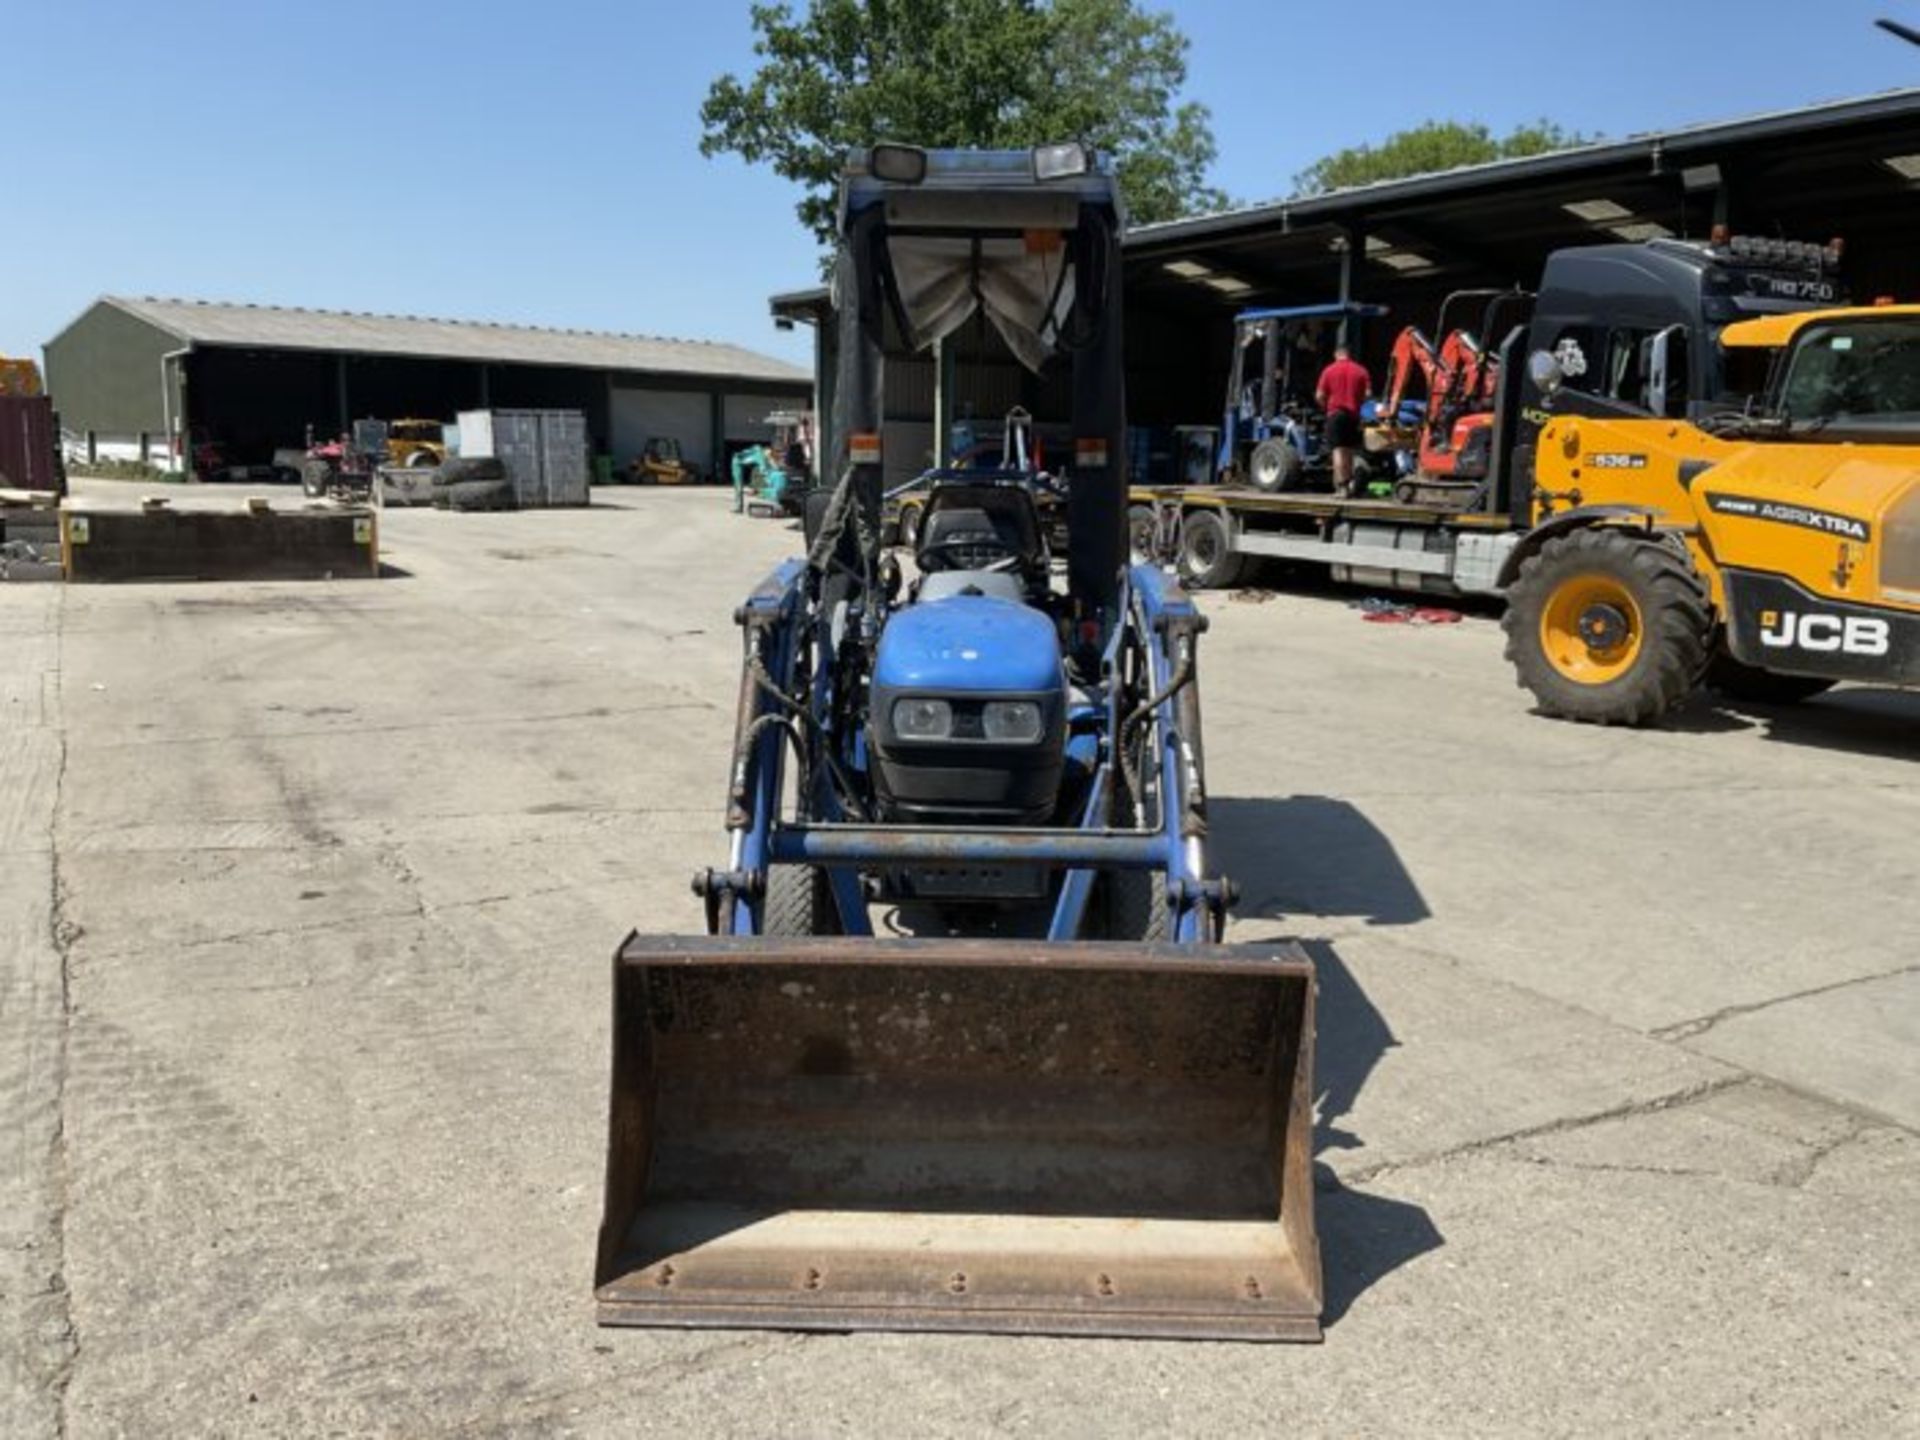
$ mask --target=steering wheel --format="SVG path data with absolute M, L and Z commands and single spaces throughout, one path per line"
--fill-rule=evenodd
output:
M 1020 557 L 1009 548 L 997 532 L 990 530 L 960 532 L 944 537 L 938 542 L 923 545 L 916 558 L 923 570 L 967 569 L 971 570 L 1010 571 L 1019 568 Z M 996 555 L 990 559 L 977 559 L 981 554 Z

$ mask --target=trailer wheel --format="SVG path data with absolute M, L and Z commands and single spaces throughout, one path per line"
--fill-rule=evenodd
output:
M 1238 582 L 1245 570 L 1246 557 L 1233 551 L 1230 525 L 1223 515 L 1211 509 L 1193 509 L 1183 517 L 1179 570 L 1182 580 L 1191 589 L 1229 588 Z
M 767 887 L 762 904 L 762 933 L 767 936 L 797 937 L 838 934 L 840 928 L 827 874 L 824 870 L 807 866 L 774 866 L 769 868 Z
M 1506 653 L 1520 686 L 1531 692 L 1544 715 L 1589 723 L 1643 725 L 1656 720 L 1686 699 L 1701 678 L 1710 652 L 1713 624 L 1708 592 L 1684 551 L 1659 538 L 1608 527 L 1592 527 L 1551 539 L 1523 564 L 1508 596 Z
M 1303 468 L 1303 462 L 1297 450 L 1286 439 L 1270 438 L 1261 442 L 1253 449 L 1248 462 L 1248 474 L 1254 488 L 1266 493 L 1277 493 L 1297 488 Z
M 1715 657 L 1709 668 L 1706 679 L 1707 686 L 1729 699 L 1744 702 L 1781 705 L 1798 703 L 1827 691 L 1839 682 L 1832 679 L 1781 673 L 1750 666 L 1723 653 Z
M 1132 505 L 1128 511 L 1128 527 L 1131 563 L 1143 565 L 1155 565 L 1160 564 L 1158 515 L 1151 505 Z

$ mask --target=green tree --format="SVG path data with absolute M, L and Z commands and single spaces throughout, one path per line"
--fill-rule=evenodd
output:
M 1565 129 L 1556 123 L 1543 119 L 1496 138 L 1485 124 L 1435 120 L 1391 135 L 1377 145 L 1363 144 L 1330 154 L 1293 177 L 1297 194 L 1314 194 L 1503 159 L 1524 157 L 1589 143 L 1595 138 Z
M 784 3 L 752 6 L 757 68 L 745 79 L 726 73 L 713 82 L 701 110 L 703 154 L 735 153 L 805 187 L 798 215 L 825 243 L 831 241 L 836 179 L 849 152 L 886 138 L 929 146 L 1023 147 L 1055 140 L 1082 140 L 1114 159 L 1132 219 L 1145 223 L 1224 206 L 1227 197 L 1203 183 L 1216 151 L 1205 106 L 1176 98 L 1186 78 L 1187 41 L 1169 16 L 1141 9 L 1133 0 L 811 0 L 801 17 Z

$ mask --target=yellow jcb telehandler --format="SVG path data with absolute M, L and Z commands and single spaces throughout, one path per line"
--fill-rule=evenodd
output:
M 1920 305 L 1797 309 L 1733 322 L 1718 331 L 1717 351 L 1694 354 L 1726 369 L 1769 374 L 1762 390 L 1744 410 L 1696 411 L 1658 403 L 1661 393 L 1684 394 L 1685 332 L 1641 337 L 1635 352 L 1589 357 L 1575 348 L 1535 352 L 1532 377 L 1545 399 L 1532 473 L 1540 520 L 1508 592 L 1507 652 L 1521 682 L 1548 715 L 1602 723 L 1648 723 L 1682 702 L 1703 680 L 1736 699 L 1783 702 L 1810 697 L 1843 680 L 1920 687 Z M 1591 365 L 1640 368 L 1654 402 L 1620 414 L 1584 402 Z

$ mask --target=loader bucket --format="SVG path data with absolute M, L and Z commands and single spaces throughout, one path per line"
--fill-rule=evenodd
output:
M 1042 944 L 1008 941 L 632 937 L 616 955 L 609 1159 L 595 1282 L 601 1324 L 831 1330 L 930 1330 L 1262 1340 L 1317 1340 L 1322 1296 L 1311 1179 L 1312 962 L 1294 945 L 1194 948 L 1114 943 Z

